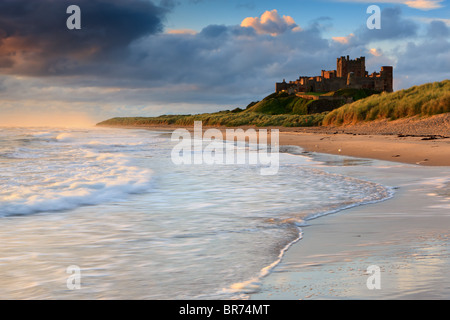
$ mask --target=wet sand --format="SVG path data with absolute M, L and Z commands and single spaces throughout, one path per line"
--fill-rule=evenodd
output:
M 424 167 L 380 161 L 349 161 L 344 157 L 324 155 L 316 155 L 315 158 L 325 161 L 323 170 L 342 174 L 376 182 L 397 188 L 393 198 L 379 203 L 366 205 L 342 211 L 338 213 L 309 221 L 309 226 L 303 227 L 303 238 L 288 250 L 282 261 L 269 276 L 263 279 L 260 291 L 249 297 L 253 299 L 450 299 L 450 279 L 447 274 L 450 261 L 450 167 Z M 373 265 L 380 267 L 380 289 L 369 290 L 366 283 L 369 277 L 367 268 Z M 351 162 L 351 166 L 344 165 Z

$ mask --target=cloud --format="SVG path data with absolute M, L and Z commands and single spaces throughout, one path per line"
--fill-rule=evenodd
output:
M 423 17 L 414 17 L 414 19 L 425 23 L 430 23 L 434 21 L 440 21 L 444 23 L 448 26 L 450 26 L 450 19 L 439 18 Z
M 379 49 L 373 48 L 372 47 L 369 51 L 370 54 L 376 57 L 380 57 L 382 54 L 382 53 Z
M 161 32 L 163 28 L 162 20 L 167 12 L 166 8 L 155 6 L 151 1 L 129 0 L 79 0 L 75 1 L 61 0 L 57 1 L 49 0 L 30 1 L 26 0 L 7 0 L 0 2 L 0 56 L 4 57 L 0 61 L 1 71 L 5 73 L 32 75 L 53 75 L 74 74 L 86 71 L 85 66 L 97 61 L 110 61 L 125 53 L 129 44 L 146 35 Z M 68 30 L 66 26 L 66 20 L 69 16 L 65 11 L 70 4 L 77 4 L 81 9 L 82 30 Z
M 419 28 L 418 24 L 413 19 L 405 18 L 402 15 L 401 9 L 398 7 L 386 7 L 381 12 L 381 29 L 368 29 L 366 25 L 361 25 L 355 32 L 345 36 L 337 36 L 332 38 L 336 43 L 340 44 L 344 48 L 349 48 L 357 46 L 363 46 L 371 44 L 373 42 L 388 40 L 399 40 L 412 39 L 417 37 Z
M 442 8 L 444 0 L 378 0 L 377 3 L 401 4 L 408 6 L 408 7 L 425 11 Z M 375 2 L 371 0 L 337 0 L 335 1 L 344 2 L 350 2 L 363 3 L 372 4 Z
M 193 35 L 197 34 L 197 31 L 190 29 L 173 29 L 166 32 L 169 34 L 188 34 Z
M 201 34 L 201 35 L 206 37 L 209 38 L 217 38 L 221 36 L 225 36 L 228 33 L 229 29 L 227 26 L 221 25 L 210 25 L 202 29 Z
M 332 41 L 333 40 L 339 43 L 344 44 L 349 44 L 352 38 L 354 38 L 355 35 L 352 33 L 347 36 L 341 37 L 332 37 Z
M 405 2 L 403 3 L 412 8 L 414 8 L 427 11 L 429 10 L 442 8 L 443 6 L 442 4 L 443 0 L 412 0 L 410 1 L 403 1 Z
M 450 41 L 442 41 L 442 39 L 432 39 L 417 43 L 409 42 L 406 47 L 399 49 L 396 55 L 398 62 L 394 71 L 396 75 L 395 78 L 399 86 L 405 88 L 415 85 L 419 85 L 428 82 L 432 82 L 439 81 L 450 78 L 450 61 L 448 58 L 448 52 L 450 52 Z
M 356 31 L 355 33 L 359 40 L 367 42 L 375 40 L 386 40 L 410 38 L 416 36 L 418 30 L 418 26 L 413 20 L 402 17 L 401 10 L 398 6 L 393 8 L 388 7 L 381 10 L 381 29 L 369 29 L 365 26 L 363 26 Z
M 446 24 L 444 21 L 438 20 L 430 21 L 427 32 L 427 37 L 431 39 L 448 38 L 450 34 L 450 24 Z
M 301 31 L 300 27 L 297 25 L 292 17 L 283 15 L 281 18 L 276 9 L 270 11 L 266 11 L 259 17 L 248 17 L 244 19 L 241 23 L 241 27 L 254 28 L 258 34 L 269 34 L 275 36 L 285 32 L 289 30 L 294 31 Z

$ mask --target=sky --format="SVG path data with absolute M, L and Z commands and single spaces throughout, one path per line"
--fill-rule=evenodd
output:
M 379 71 L 381 66 L 394 66 L 394 91 L 429 82 L 450 79 L 450 0 L 325 0 L 315 1 L 293 0 L 72 0 L 0 0 L 0 126 L 86 126 L 112 117 L 129 116 L 156 116 L 164 114 L 191 114 L 246 107 L 252 101 L 260 100 L 274 91 L 275 81 L 294 80 L 301 75 L 318 76 L 322 70 L 336 70 L 336 57 L 349 55 L 352 59 L 365 55 L 367 72 Z M 71 15 L 66 12 L 69 5 L 77 5 L 81 10 L 81 29 L 67 29 L 66 22 Z M 366 22 L 371 14 L 366 11 L 371 4 L 381 8 L 381 29 L 368 29 Z

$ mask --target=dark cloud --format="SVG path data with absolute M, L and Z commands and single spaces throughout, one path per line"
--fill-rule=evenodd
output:
M 213 38 L 218 37 L 227 33 L 228 31 L 228 27 L 221 25 L 210 25 L 201 30 L 201 36 L 204 36 L 210 38 L 210 37 Z
M 156 6 L 151 1 L 133 0 L 44 0 L 35 1 L 23 0 L 1 0 L 0 5 L 0 52 L 2 57 L 10 57 L 9 61 L 1 61 L 0 66 L 5 72 L 13 73 L 43 75 L 56 75 L 82 71 L 86 61 L 98 61 L 121 55 L 133 41 L 147 35 L 159 32 L 163 29 L 162 21 L 168 9 Z M 81 9 L 81 30 L 69 30 L 66 26 L 66 21 L 69 16 L 66 12 L 68 5 L 78 5 Z

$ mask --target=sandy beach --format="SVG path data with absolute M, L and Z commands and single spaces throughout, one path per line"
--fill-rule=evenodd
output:
M 280 132 L 280 145 L 296 145 L 302 147 L 307 151 L 333 154 L 390 161 L 431 166 L 450 166 L 450 139 L 428 139 L 423 137 L 411 136 L 400 137 L 396 135 L 366 135 L 315 133 L 294 132 Z
M 267 128 L 268 130 L 278 129 L 280 133 L 280 145 L 293 145 L 301 147 L 308 152 L 314 152 L 382 160 L 404 163 L 428 166 L 450 166 L 450 138 L 444 137 L 413 135 L 360 134 L 346 133 L 336 133 L 335 131 L 323 130 L 283 128 L 277 127 Z M 144 128 L 151 130 L 164 131 L 172 131 L 178 128 L 178 126 L 153 126 Z M 226 130 L 231 128 L 215 127 L 221 130 L 225 136 Z M 249 129 L 249 127 L 239 127 L 244 130 Z M 190 126 L 185 128 L 189 130 L 193 130 Z M 209 127 L 203 127 L 205 131 Z M 257 130 L 261 128 L 253 128 Z
M 293 145 L 302 147 L 306 151 L 374 159 L 428 166 L 450 166 L 450 114 L 447 113 L 422 119 L 411 118 L 392 121 L 383 120 L 339 127 L 269 127 L 264 129 L 277 129 L 280 133 L 280 145 Z M 156 125 L 141 127 L 151 130 L 172 131 L 180 127 L 175 125 Z M 252 128 L 258 131 L 263 128 L 243 126 L 238 128 L 245 130 Z M 219 129 L 225 134 L 227 127 L 213 127 Z M 193 130 L 193 127 L 184 127 L 189 130 Z M 204 126 L 204 130 L 211 128 Z
M 280 130 L 280 144 L 291 144 L 303 147 L 305 150 L 324 153 L 337 154 L 405 163 L 432 166 L 450 166 L 450 114 L 447 113 L 422 119 L 410 118 L 393 121 L 384 120 L 371 122 L 364 122 L 359 124 L 340 127 L 292 128 Z

